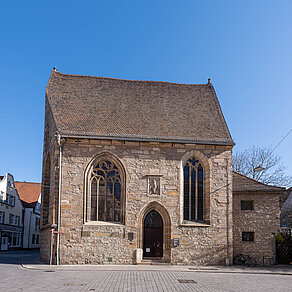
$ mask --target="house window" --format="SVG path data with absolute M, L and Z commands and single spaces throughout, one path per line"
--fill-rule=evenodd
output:
M 17 233 L 17 245 L 20 246 L 21 246 L 21 234 L 19 233 Z
M 17 233 L 13 233 L 12 244 L 14 246 L 18 246 L 18 241 L 17 243 L 18 238 Z
M 124 190 L 123 177 L 121 169 L 118 165 L 108 158 L 104 158 L 95 163 L 90 173 L 88 191 L 89 189 L 87 200 L 87 221 L 96 221 L 119 222 L 123 222 L 122 206 L 123 202 L 122 202 Z
M 14 225 L 14 216 L 15 215 L 11 214 L 9 216 L 9 223 L 10 225 Z
M 12 247 L 17 247 L 21 246 L 21 235 L 20 233 L 16 233 L 12 232 L 11 234 L 10 232 L 9 239 L 9 245 Z
M 35 218 L 35 225 L 34 226 L 36 231 L 38 231 L 40 226 L 40 218 Z
M 200 162 L 195 158 L 190 158 L 185 164 L 183 169 L 184 175 L 184 220 L 191 221 L 203 221 L 204 217 L 204 201 L 203 178 L 204 180 L 203 168 Z
M 241 210 L 253 210 L 253 201 L 249 201 L 241 200 Z
M 242 232 L 242 241 L 254 241 L 254 232 Z
M 36 238 L 36 244 L 39 244 L 39 235 L 37 233 Z
M 18 226 L 20 225 L 20 216 L 15 216 L 15 225 Z
M 5 203 L 9 204 L 7 205 L 15 206 L 15 197 L 11 195 L 7 194 L 6 197 Z
M 2 211 L 0 211 L 0 223 L 3 224 L 4 224 L 5 213 Z
M 35 234 L 32 234 L 32 244 L 35 244 Z
M 15 197 L 14 196 L 10 196 L 10 204 L 11 206 L 15 206 Z

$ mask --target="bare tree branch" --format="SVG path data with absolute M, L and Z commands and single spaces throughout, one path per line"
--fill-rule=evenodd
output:
M 253 146 L 252 148 L 242 151 L 235 151 L 233 154 L 233 170 L 243 174 L 251 178 L 264 183 L 272 185 L 283 186 L 287 187 L 292 185 L 292 177 L 285 174 L 285 166 L 281 162 L 281 158 L 273 153 L 272 147 L 259 147 Z M 260 166 L 264 168 L 263 170 L 259 171 L 255 171 L 255 168 Z

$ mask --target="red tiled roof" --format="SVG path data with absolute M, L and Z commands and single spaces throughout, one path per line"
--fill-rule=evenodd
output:
M 281 187 L 273 186 L 262 183 L 255 180 L 237 172 L 233 171 L 233 192 L 281 192 L 285 191 L 285 188 Z
M 172 142 L 215 144 L 230 145 L 234 144 L 225 121 L 214 89 L 211 83 L 205 84 L 183 84 L 155 81 L 138 81 L 99 77 L 72 75 L 52 71 L 46 90 L 46 94 L 57 128 L 61 135 L 120 139 L 147 141 L 167 141 Z
M 26 203 L 33 203 L 37 201 L 41 192 L 41 183 L 23 182 L 16 182 L 15 180 L 15 186 L 17 190 L 21 200 Z
M 28 203 L 24 201 L 22 201 L 23 207 L 28 208 L 35 208 L 35 207 L 37 203 L 37 201 L 30 203 Z

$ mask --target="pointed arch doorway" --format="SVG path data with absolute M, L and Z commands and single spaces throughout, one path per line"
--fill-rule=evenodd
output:
M 161 244 L 162 250 L 162 260 L 167 263 L 171 263 L 171 219 L 167 210 L 160 202 L 152 201 L 141 209 L 138 216 L 137 252 L 139 250 L 137 254 L 142 256 L 137 258 L 137 263 L 144 258 L 150 257 L 146 252 L 146 248 L 144 240 L 147 236 L 147 233 L 145 237 L 144 230 L 145 230 L 144 225 L 147 215 L 153 211 L 157 212 L 159 216 L 158 219 L 155 224 L 159 224 L 157 222 L 161 218 L 162 227 L 156 226 L 158 230 L 162 230 L 162 240 Z M 158 261 L 160 257 L 156 256 L 155 257 Z M 152 242 L 156 241 L 152 239 Z M 158 235 L 160 231 L 156 234 Z
M 163 220 L 160 214 L 155 210 L 151 210 L 145 217 L 143 227 L 143 257 L 146 258 L 162 258 L 163 256 Z

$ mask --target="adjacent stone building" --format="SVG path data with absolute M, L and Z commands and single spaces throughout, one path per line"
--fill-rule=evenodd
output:
M 234 254 L 246 254 L 254 257 L 259 265 L 266 265 L 271 263 L 275 263 L 275 258 L 276 254 L 275 247 L 275 236 L 278 232 L 280 228 L 280 197 L 286 188 L 272 186 L 261 183 L 238 173 L 234 172 L 233 177 L 233 246 Z
M 232 263 L 234 245 L 239 235 L 233 236 L 232 201 L 232 149 L 234 144 L 225 121 L 214 89 L 210 81 L 206 84 L 181 84 L 151 81 L 135 81 L 64 74 L 53 70 L 46 89 L 43 165 L 41 236 L 41 259 L 64 264 L 134 264 L 146 261 L 158 260 L 173 264 L 220 265 Z
M 292 228 L 292 187 L 290 187 L 290 188 L 286 190 L 280 198 L 281 215 L 280 219 L 280 223 L 281 227 L 286 228 Z

